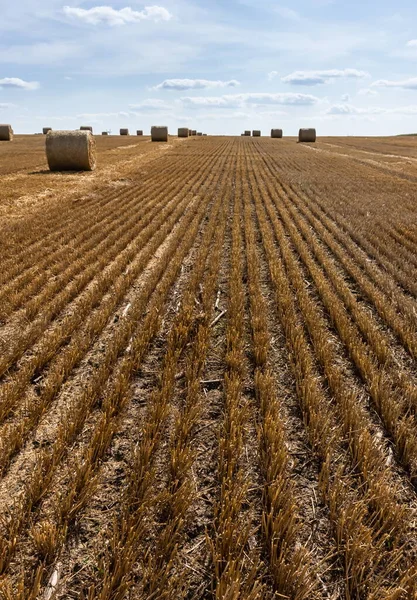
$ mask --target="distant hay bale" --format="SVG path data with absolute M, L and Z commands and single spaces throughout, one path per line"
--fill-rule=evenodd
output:
M 299 142 L 316 142 L 316 129 L 312 128 L 306 128 L 304 129 L 300 129 L 299 132 Z
M 43 135 L 45 135 L 50 131 L 52 131 L 52 128 L 50 127 L 44 127 L 43 130 Z
M 253 130 L 252 135 L 254 137 L 260 137 L 261 135 L 261 131 L 259 130 Z
M 197 131 L 196 130 L 192 130 L 192 136 L 196 136 L 197 135 Z
M 7 124 L 1 124 L 0 127 L 0 141 L 12 141 L 14 133 L 12 128 L 11 125 Z
M 180 138 L 184 138 L 189 137 L 189 129 L 187 128 L 179 128 L 178 131 L 178 137 Z
M 137 130 L 137 136 L 143 136 L 143 130 Z
M 271 138 L 282 138 L 283 136 L 283 130 L 281 129 L 272 129 L 271 132 Z
M 208 134 L 204 133 L 203 132 L 203 137 L 207 137 Z
M 202 132 L 197 132 L 197 136 L 202 136 L 203 135 Z
M 151 138 L 152 142 L 167 142 L 168 140 L 168 127 L 164 126 L 152 126 L 151 131 Z
M 249 136 L 250 138 L 251 134 L 251 131 L 247 130 L 246 129 L 243 135 L 245 136 Z
M 107 136 L 108 134 L 108 132 L 107 131 L 103 131 L 102 134 L 103 136 Z
M 129 129 L 125 128 L 121 128 L 120 131 L 120 135 L 123 136 L 128 136 L 129 134 Z
M 81 171 L 91 171 L 95 169 L 96 163 L 96 143 L 91 131 L 50 131 L 46 137 L 46 152 L 48 164 L 51 171 L 70 171 L 74 170 Z
M 89 132 L 93 133 L 93 129 L 92 126 L 81 126 L 80 129 L 80 131 L 91 131 Z

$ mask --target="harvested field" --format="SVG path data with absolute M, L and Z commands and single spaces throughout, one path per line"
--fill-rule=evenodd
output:
M 0 598 L 7 600 L 75 599 L 96 600 L 150 599 L 225 600 L 408 600 L 417 598 L 417 190 L 417 156 L 410 138 L 321 138 L 312 146 L 287 138 L 193 138 L 152 145 L 148 139 L 97 137 L 98 165 L 94 173 L 64 175 L 45 172 L 44 137 L 17 136 L 14 143 L 0 148 L 1 166 L 0 287 Z

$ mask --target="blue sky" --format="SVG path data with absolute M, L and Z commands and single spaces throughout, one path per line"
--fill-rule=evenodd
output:
M 244 129 L 262 129 L 266 134 L 273 127 L 282 127 L 287 135 L 294 135 L 299 127 L 314 126 L 321 135 L 370 135 L 417 132 L 417 12 L 413 0 L 349 0 L 295 0 L 280 3 L 269 0 L 159 0 L 143 2 L 128 0 L 0 0 L 0 122 L 11 123 L 17 133 L 39 132 L 44 125 L 59 129 L 72 129 L 90 123 L 96 131 L 125 127 L 149 131 L 151 124 L 167 124 L 174 132 L 178 126 L 187 126 L 210 133 L 240 134 Z

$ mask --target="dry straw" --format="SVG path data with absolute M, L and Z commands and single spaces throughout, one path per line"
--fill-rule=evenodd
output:
M 96 146 L 94 137 L 90 131 L 50 131 L 46 137 L 46 153 L 49 167 L 51 171 L 81 170 L 90 171 L 95 169 L 96 163 Z
M 282 138 L 283 136 L 283 130 L 281 129 L 272 129 L 271 132 L 271 138 Z
M 299 132 L 299 142 L 315 142 L 316 140 L 316 129 L 312 128 L 307 128 L 309 129 L 300 129 Z
M 152 126 L 151 131 L 151 140 L 154 142 L 167 142 L 168 140 L 168 127 L 164 126 Z
M 43 134 L 45 135 L 50 131 L 52 131 L 52 128 L 50 127 L 44 127 L 43 130 Z
M 11 125 L 6 124 L 2 124 L 1 126 L 0 124 L 0 141 L 12 141 L 13 139 L 13 130 L 11 126 Z
M 189 129 L 187 128 L 179 128 L 178 131 L 178 137 L 185 138 L 185 137 L 189 137 Z
M 253 134 L 252 132 L 253 137 L 260 137 L 261 135 L 261 131 L 259 130 L 253 130 Z
M 128 136 L 129 134 L 129 129 L 125 128 L 121 128 L 120 131 L 120 135 L 123 136 Z

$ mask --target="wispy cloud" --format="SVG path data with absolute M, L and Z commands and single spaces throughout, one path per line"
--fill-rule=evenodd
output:
M 76 118 L 83 119 L 91 121 L 100 121 L 106 118 L 126 118 L 130 116 L 130 112 L 118 111 L 120 112 L 87 113 L 76 114 Z
M 358 95 L 365 96 L 377 96 L 379 95 L 377 91 L 373 89 L 369 88 L 363 88 L 358 91 Z
M 398 81 L 390 80 L 378 80 L 372 83 L 372 87 L 400 88 L 405 89 L 413 90 L 417 90 L 417 78 L 410 78 L 403 80 Z
M 268 81 L 272 81 L 273 80 L 277 77 L 278 73 L 277 71 L 272 71 L 267 74 Z
M 407 47 L 413 48 L 417 48 L 417 39 L 414 39 L 407 42 Z
M 192 107 L 204 106 L 209 107 L 234 108 L 249 106 L 266 105 L 307 106 L 311 106 L 320 102 L 319 98 L 313 95 L 297 93 L 244 93 L 242 94 L 226 95 L 215 97 L 187 97 L 181 98 L 182 102 L 187 106 Z
M 152 112 L 153 111 L 168 110 L 172 108 L 172 105 L 160 99 L 146 99 L 139 103 L 129 105 L 129 108 L 136 110 L 143 111 L 148 111 Z
M 240 81 L 234 80 L 225 81 L 219 80 L 191 79 L 168 79 L 152 88 L 155 90 L 168 90 L 181 91 L 197 89 L 208 89 L 219 88 L 236 87 L 240 85 Z
M 330 107 L 326 112 L 327 115 L 351 116 L 366 115 L 380 115 L 384 114 L 412 116 L 417 114 L 417 106 L 408 106 L 389 108 L 374 106 L 362 108 L 363 107 L 357 107 L 350 104 L 337 104 Z
M 280 79 L 282 82 L 292 85 L 303 85 L 312 86 L 325 84 L 337 79 L 361 79 L 369 76 L 368 72 L 348 68 L 346 69 L 318 70 L 312 71 L 296 71 Z
M 350 98 L 351 99 L 349 94 L 343 94 L 341 97 L 342 102 L 350 102 Z
M 297 21 L 300 20 L 300 15 L 294 10 L 290 8 L 283 6 L 279 6 L 274 8 L 275 12 L 279 14 L 280 17 L 287 20 Z
M 135 11 L 130 7 L 126 7 L 118 10 L 108 6 L 98 6 L 87 9 L 65 6 L 63 9 L 64 14 L 69 17 L 83 22 L 90 25 L 106 24 L 110 26 L 118 26 L 150 20 L 153 21 L 169 21 L 172 17 L 171 13 L 166 8 L 159 6 L 148 6 L 140 11 Z
M 0 103 L 0 110 L 5 110 L 11 108 L 13 105 L 9 103 Z
M 0 88 L 14 88 L 26 90 L 34 90 L 39 88 L 40 86 L 39 82 L 31 82 L 25 81 L 19 78 L 11 77 L 12 78 L 8 77 L 0 79 Z

